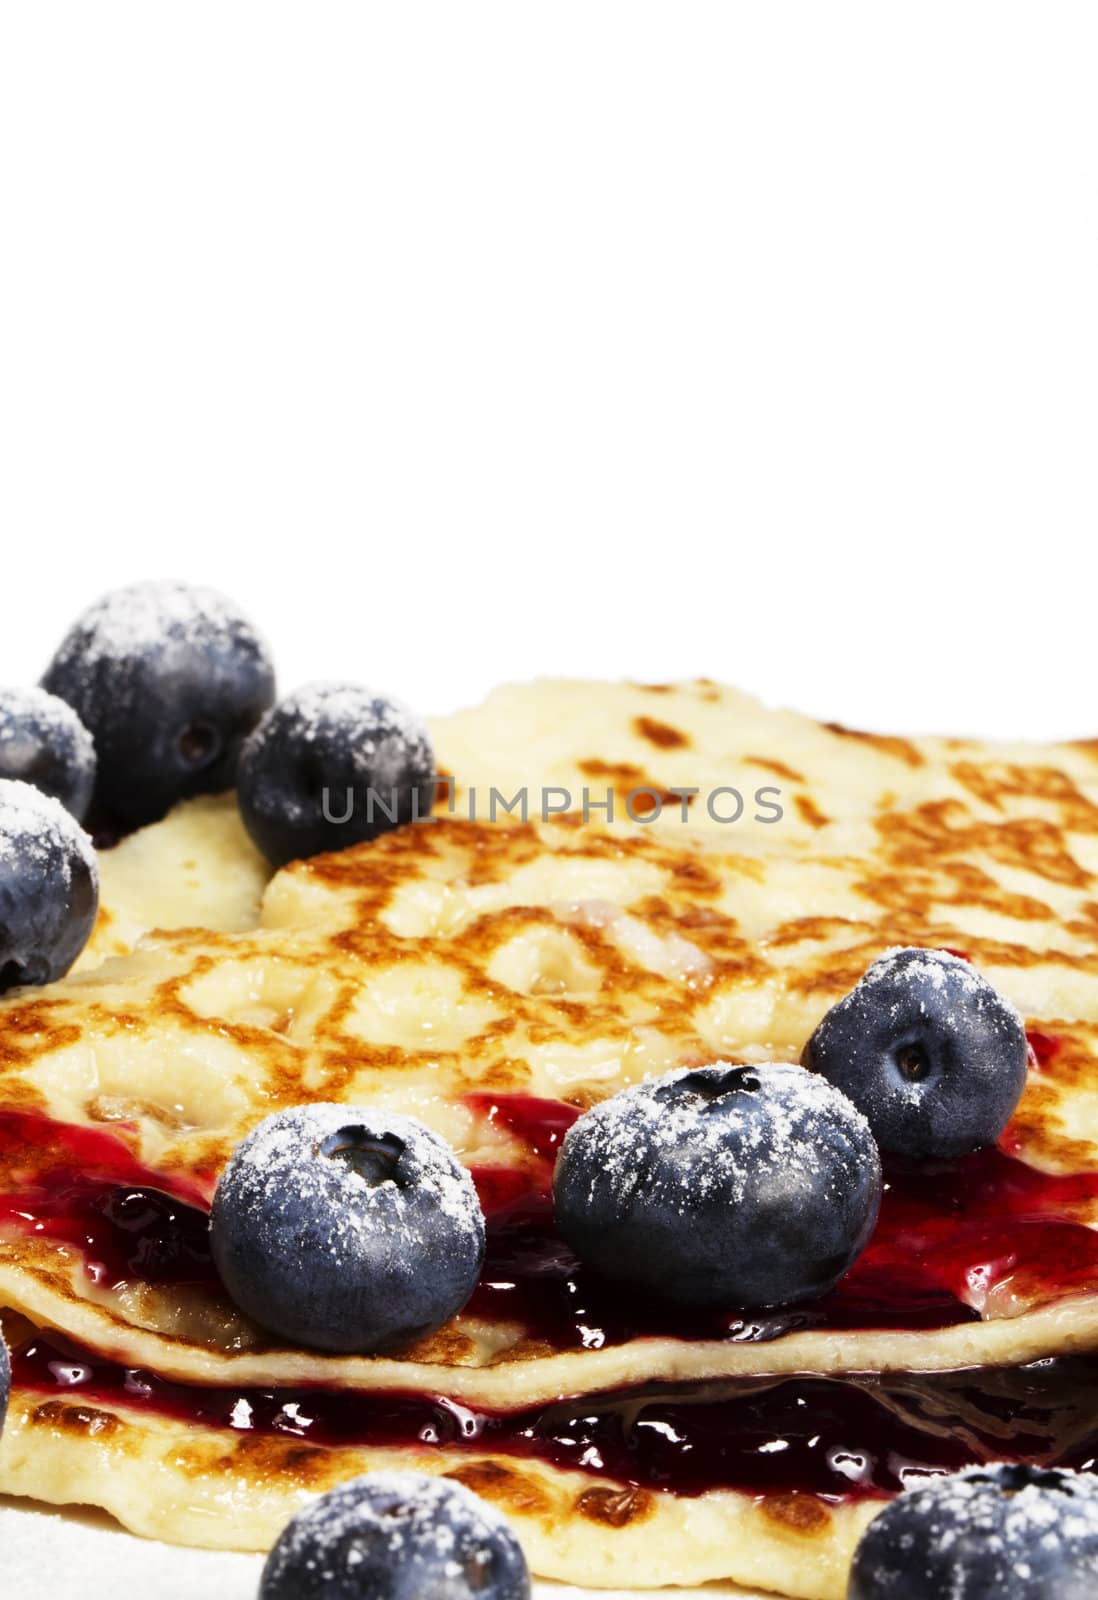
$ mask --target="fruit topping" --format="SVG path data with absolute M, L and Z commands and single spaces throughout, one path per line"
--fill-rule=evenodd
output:
M 96 761 L 93 739 L 73 709 L 64 701 L 40 688 L 9 687 L 0 690 L 0 778 L 22 780 L 59 801 L 78 821 L 82 821 L 90 804 L 95 781 Z
M 1012 1005 L 969 963 L 939 949 L 904 948 L 890 951 L 872 964 L 855 988 L 828 1012 L 805 1047 L 801 1063 L 839 1088 L 866 1116 L 882 1150 L 915 1157 L 954 1158 L 998 1140 L 1021 1097 L 1027 1070 L 1027 1044 L 1023 1023 Z
M 970 1468 L 953 1475 L 929 1479 L 899 1496 L 870 1525 L 855 1552 L 847 1600 L 1037 1600 L 1090 1600 L 1098 1591 L 1098 1476 L 1019 1465 L 1001 1464 Z
M 681 1305 L 713 1308 L 782 1306 L 826 1293 L 864 1249 L 878 1216 L 882 1189 L 880 1157 L 866 1120 L 840 1092 L 797 1066 L 779 1063 L 760 1068 L 719 1063 L 674 1072 L 623 1091 L 581 1116 L 564 1139 L 554 1176 L 554 1204 L 559 1231 L 581 1259 L 605 1275 Z
M 451 1480 L 412 1473 L 380 1471 L 346 1482 L 313 1501 L 293 1518 L 274 1545 L 263 1570 L 259 1600 L 530 1600 L 530 1581 L 521 1547 L 501 1514 L 462 1485 Z
M 402 704 L 350 683 L 316 683 L 297 690 L 266 715 L 247 742 L 241 758 L 238 785 L 241 814 L 252 839 L 274 865 L 363 842 L 401 824 L 431 817 L 435 757 L 424 725 Z
M 232 788 L 242 742 L 274 699 L 274 673 L 265 642 L 234 602 L 214 590 L 173 581 L 150 581 L 113 590 L 94 603 L 71 627 L 46 671 L 42 685 L 74 708 L 94 740 L 98 764 L 94 809 L 136 826 L 157 820 L 180 798 Z
M 218 1183 L 210 1218 L 212 1255 L 227 1291 L 240 1308 L 262 1326 L 289 1341 L 334 1351 L 372 1353 L 396 1349 L 439 1328 L 463 1307 L 475 1287 L 485 1248 L 484 1219 L 471 1177 L 442 1139 L 410 1117 L 374 1108 L 318 1103 L 283 1110 L 267 1118 L 237 1147 Z
M 17 986 L 45 984 L 64 975 L 82 951 L 94 927 L 98 905 L 98 876 L 95 854 L 88 836 L 59 801 L 20 781 L 0 780 L 0 993 Z

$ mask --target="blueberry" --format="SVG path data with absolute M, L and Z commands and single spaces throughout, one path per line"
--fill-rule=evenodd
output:
M 234 603 L 212 589 L 156 580 L 113 590 L 90 607 L 71 628 L 43 676 L 43 686 L 73 707 L 94 738 L 98 763 L 94 808 L 135 826 L 158 819 L 179 799 L 232 787 L 241 745 L 274 698 L 274 676 L 266 645 Z
M 1091 1600 L 1098 1591 L 1098 1478 L 1088 1474 L 1003 1464 L 971 1468 L 952 1476 L 927 1479 L 897 1498 L 870 1524 L 855 1553 L 846 1600 L 1021 1600 Z
M 458 1482 L 411 1473 L 379 1471 L 344 1483 L 315 1500 L 293 1518 L 274 1545 L 263 1569 L 259 1600 L 530 1600 L 530 1579 L 521 1547 L 502 1515 Z
M 720 1309 L 779 1306 L 823 1294 L 841 1277 L 867 1243 L 879 1212 L 882 1179 L 878 1152 L 867 1123 L 843 1095 L 795 1065 L 773 1064 L 758 1068 L 718 1063 L 697 1069 L 680 1070 L 623 1091 L 580 1117 L 563 1141 L 553 1178 L 558 1230 L 580 1258 L 598 1270 L 679 1304 Z
M 83 949 L 94 927 L 98 905 L 98 875 L 94 851 L 85 832 L 59 802 L 26 783 L 0 779 L 0 993 L 19 985 L 40 985 L 63 976 Z
M 363 687 L 344 683 L 316 683 L 290 695 L 265 717 L 248 741 L 241 757 L 238 786 L 241 815 L 252 838 L 274 866 L 372 839 L 394 826 L 430 815 L 433 799 L 434 756 L 426 728 L 406 708 Z
M 872 964 L 855 988 L 828 1012 L 803 1051 L 802 1063 L 844 1092 L 866 1116 L 883 1150 L 919 1157 L 953 1158 L 998 1140 L 1021 1097 L 1027 1070 L 1027 1044 L 1023 1024 L 1015 1010 L 968 962 L 937 949 L 904 948 L 891 951 Z
M 374 1108 L 318 1103 L 274 1113 L 237 1147 L 218 1183 L 211 1214 L 211 1251 L 229 1296 L 255 1321 L 287 1341 L 336 1351 L 370 1353 L 398 1348 L 440 1327 L 462 1308 L 475 1286 L 485 1247 L 484 1219 L 470 1175 L 443 1140 L 412 1118 Z
M 58 800 L 80 822 L 88 811 L 95 780 L 96 763 L 93 739 L 70 705 L 40 688 L 0 688 L 0 779 L 20 779 Z

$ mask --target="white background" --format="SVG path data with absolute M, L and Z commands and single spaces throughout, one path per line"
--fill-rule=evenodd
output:
M 71 617 L 104 586 L 171 574 L 219 584 L 247 604 L 275 644 L 284 683 L 337 674 L 361 678 L 435 712 L 477 698 L 497 680 L 549 672 L 659 679 L 704 672 L 831 718 L 890 729 L 1098 734 L 1095 627 L 1098 509 L 1098 9 L 1082 3 L 937 3 L 520 4 L 100 3 L 8 5 L 0 14 L 0 510 L 4 557 L 0 681 L 35 678 Z
M 0 681 L 35 677 L 70 619 L 102 587 L 144 575 L 179 575 L 219 583 L 247 605 L 275 642 L 285 687 L 311 676 L 352 675 L 434 711 L 478 698 L 494 681 L 546 672 L 654 678 L 706 672 L 828 717 L 883 727 L 1038 733 L 1098 733 L 1094 592 L 1098 481 L 1098 11 L 1092 4 L 677 4 L 232 5 L 11 5 L 0 22 L 0 497 L 5 559 Z

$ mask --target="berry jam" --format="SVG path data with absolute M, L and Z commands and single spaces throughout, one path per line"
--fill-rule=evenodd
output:
M 214 1290 L 219 1286 L 209 1251 L 207 1216 L 201 1191 L 191 1183 L 178 1184 L 179 1197 L 165 1192 L 165 1176 L 141 1165 L 122 1138 L 102 1130 L 61 1123 L 30 1113 L 0 1112 L 0 1160 L 6 1183 L 18 1178 L 19 1190 L 0 1195 L 0 1224 L 13 1224 L 33 1234 L 75 1246 L 82 1252 L 89 1279 L 100 1287 L 135 1279 L 153 1283 L 204 1283 Z
M 465 1096 L 465 1103 L 485 1120 L 512 1135 L 531 1150 L 540 1160 L 553 1164 L 565 1136 L 580 1114 L 577 1109 L 561 1101 L 517 1094 L 503 1095 L 472 1093 Z
M 292 1436 L 331 1446 L 441 1447 L 541 1459 L 562 1468 L 598 1474 L 628 1484 L 690 1495 L 721 1487 L 763 1493 L 808 1493 L 836 1501 L 895 1494 L 913 1479 L 1002 1458 L 1049 1466 L 1093 1467 L 1098 1456 L 1098 1358 L 1064 1358 L 1022 1367 L 874 1378 L 749 1380 L 677 1391 L 670 1386 L 609 1393 L 501 1415 L 435 1396 L 388 1392 L 211 1387 L 174 1383 L 146 1370 L 117 1365 L 55 1334 L 38 1333 L 13 1352 L 13 1380 L 23 1389 L 80 1403 L 115 1405 L 167 1415 L 187 1423 L 248 1433 Z
M 33 1392 L 147 1409 L 200 1425 L 305 1438 L 320 1444 L 432 1445 L 533 1457 L 627 1483 L 691 1494 L 718 1487 L 839 1497 L 893 1494 L 911 1477 L 997 1458 L 1090 1469 L 1098 1459 L 1098 1355 L 1048 1360 L 1020 1368 L 870 1377 L 757 1379 L 696 1386 L 684 1392 L 663 1384 L 500 1415 L 432 1395 L 186 1385 L 110 1361 L 53 1333 L 37 1333 L 12 1355 L 15 1383 Z M 763 1341 L 796 1329 L 939 1328 L 974 1319 L 989 1294 L 1010 1294 L 1024 1304 L 1098 1288 L 1098 1235 L 1081 1221 L 1098 1195 L 1098 1174 L 1044 1175 L 996 1147 L 947 1164 L 889 1162 L 881 1220 L 867 1250 L 830 1296 L 776 1312 L 701 1314 L 659 1305 L 583 1269 L 554 1232 L 550 1176 L 561 1141 L 579 1112 L 558 1102 L 521 1096 L 472 1096 L 470 1107 L 528 1150 L 526 1162 L 474 1170 L 488 1222 L 487 1260 L 470 1310 L 524 1326 L 528 1337 L 555 1349 L 598 1348 L 639 1336 Z M 123 1132 L 58 1123 L 32 1112 L 0 1111 L 0 1223 L 76 1247 L 93 1282 L 108 1286 L 132 1279 L 220 1290 L 208 1248 L 207 1201 L 213 1174 L 197 1182 L 156 1172 L 138 1162 Z M 1035 1052 L 1049 1060 L 1057 1043 L 1041 1038 Z
M 866 1251 L 830 1294 L 814 1301 L 773 1311 L 698 1312 L 660 1303 L 583 1268 L 554 1230 L 551 1197 L 552 1164 L 561 1141 L 579 1112 L 559 1102 L 528 1097 L 473 1095 L 468 1101 L 479 1115 L 501 1127 L 530 1152 L 526 1164 L 473 1169 L 488 1224 L 487 1258 L 469 1310 L 481 1318 L 520 1324 L 529 1338 L 557 1350 L 594 1349 L 645 1336 L 761 1342 L 798 1330 L 935 1329 L 977 1320 L 988 1298 L 1006 1300 L 1007 1311 L 1098 1288 L 1098 1234 L 1081 1221 L 1098 1195 L 1098 1174 L 1045 1175 L 995 1146 L 950 1163 L 887 1161 L 881 1219 Z M 11 1111 L 0 1113 L 0 1167 L 8 1193 L 0 1195 L 0 1221 L 80 1248 L 92 1280 L 107 1287 L 131 1279 L 219 1287 L 208 1246 L 205 1191 L 142 1166 L 119 1135 Z
M 1043 1070 L 1056 1058 L 1062 1047 L 1062 1042 L 1057 1036 L 1033 1029 L 1028 1029 L 1026 1035 L 1030 1050 L 1033 1064 L 1038 1070 Z
M 468 1103 L 531 1150 L 530 1169 L 480 1168 L 474 1172 L 488 1221 L 488 1256 L 470 1309 L 480 1316 L 522 1323 L 532 1337 L 557 1349 L 598 1348 L 644 1335 L 762 1342 L 796 1330 L 936 1329 L 979 1319 L 981 1308 L 994 1293 L 1029 1306 L 1074 1292 L 1098 1291 L 1098 1234 L 1081 1220 L 1098 1197 L 1098 1173 L 1045 1174 L 994 1146 L 953 1162 L 914 1162 L 887 1157 L 882 1213 L 868 1248 L 829 1295 L 808 1303 L 771 1312 L 705 1313 L 657 1303 L 582 1267 L 554 1230 L 550 1189 L 553 1161 L 565 1132 L 580 1113 L 558 1103 L 529 1097 L 472 1095 Z M 1053 1041 L 1038 1040 L 1046 1060 Z

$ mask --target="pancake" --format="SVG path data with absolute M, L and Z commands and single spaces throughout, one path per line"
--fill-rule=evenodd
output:
M 103 1506 L 136 1532 L 213 1547 L 264 1549 L 304 1498 L 350 1474 L 392 1463 L 455 1474 L 512 1515 L 536 1572 L 594 1585 L 696 1584 L 718 1576 L 820 1600 L 842 1595 L 853 1542 L 897 1479 L 897 1442 L 916 1472 L 1004 1455 L 1086 1463 L 1098 1309 L 1098 760 L 1093 749 L 867 738 L 759 708 L 729 689 L 552 684 L 511 688 L 432 730 L 455 792 L 433 821 L 269 875 L 240 829 L 231 798 L 193 802 L 102 855 L 103 916 L 76 972 L 0 1002 L 0 1302 L 15 1358 L 15 1390 L 0 1454 L 0 1492 Z M 1025 1095 L 999 1147 L 935 1173 L 893 1171 L 881 1225 L 867 1253 L 827 1300 L 781 1313 L 673 1318 L 578 1275 L 552 1236 L 546 1196 L 555 1145 L 579 1111 L 646 1075 L 710 1059 L 794 1060 L 822 1015 L 876 956 L 897 943 L 949 948 L 968 957 L 1026 1016 L 1034 1054 Z M 476 1176 L 491 1228 L 487 1274 L 465 1313 L 397 1358 L 338 1357 L 278 1345 L 228 1303 L 208 1262 L 203 1211 L 232 1148 L 269 1111 L 308 1099 L 378 1102 L 418 1117 L 448 1138 Z M 648 819 L 468 820 L 477 792 L 645 786 L 699 788 L 697 799 Z M 784 808 L 780 822 L 715 822 L 703 796 L 738 784 L 750 798 L 759 776 Z
M 829 847 L 837 838 L 860 849 L 876 844 L 876 822 L 889 811 L 908 815 L 921 833 L 955 840 L 984 821 L 1017 824 L 999 837 L 999 850 L 1057 852 L 1057 827 L 1090 839 L 1079 860 L 1085 867 L 1098 868 L 1095 825 L 1098 820 L 1098 741 L 1054 745 L 881 735 L 819 722 L 795 712 L 773 710 L 738 690 L 705 680 L 676 685 L 593 684 L 578 680 L 545 680 L 499 687 L 479 706 L 431 724 L 442 765 L 453 777 L 458 812 L 468 815 L 468 790 L 476 790 L 483 815 L 494 785 L 508 798 L 525 784 L 534 810 L 542 788 L 559 786 L 580 810 L 585 787 L 593 807 L 615 791 L 615 821 L 626 820 L 625 797 L 636 791 L 635 811 L 645 809 L 644 786 L 667 798 L 650 827 L 679 828 L 683 802 L 672 790 L 698 790 L 686 804 L 690 827 L 716 831 L 739 845 L 757 842 L 782 852 L 803 839 Z M 743 815 L 731 823 L 737 807 L 727 790 L 736 789 L 744 800 Z M 772 816 L 775 803 L 783 809 L 780 823 Z

